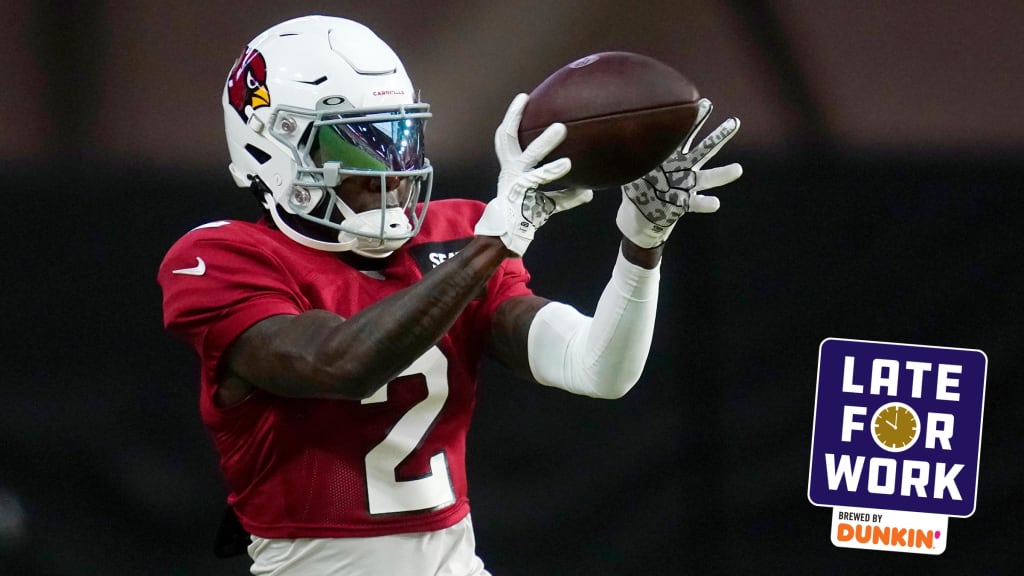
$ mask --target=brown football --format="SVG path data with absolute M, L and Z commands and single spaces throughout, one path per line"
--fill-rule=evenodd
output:
M 574 186 L 596 189 L 617 187 L 645 175 L 670 155 L 686 136 L 696 120 L 699 92 L 692 82 L 675 69 L 656 59 L 640 54 L 619 51 L 597 53 L 578 59 L 554 72 L 532 91 L 520 124 L 519 137 L 523 149 L 551 123 L 562 122 L 568 127 L 567 137 L 544 161 L 567 156 L 572 160 L 572 171 L 557 183 L 557 187 Z

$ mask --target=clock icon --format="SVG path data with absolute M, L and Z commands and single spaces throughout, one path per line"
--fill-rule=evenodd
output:
M 919 420 L 918 415 L 911 406 L 898 402 L 890 402 L 879 407 L 872 418 L 873 437 L 877 445 L 888 452 L 902 452 L 912 447 L 916 442 L 919 436 Z

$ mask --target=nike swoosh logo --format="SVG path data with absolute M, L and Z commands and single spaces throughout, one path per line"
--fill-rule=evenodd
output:
M 172 270 L 172 274 L 179 274 L 197 276 L 202 276 L 206 270 L 206 265 L 203 259 L 196 256 L 197 264 L 195 267 Z

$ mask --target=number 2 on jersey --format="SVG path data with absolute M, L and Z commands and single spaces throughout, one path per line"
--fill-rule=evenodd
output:
M 455 498 L 448 469 L 447 458 L 443 450 L 430 458 L 430 473 L 420 478 L 401 481 L 396 478 L 396 469 L 419 445 L 443 407 L 448 397 L 447 359 L 438 347 L 431 347 L 398 377 L 420 374 L 424 376 L 428 393 L 424 399 L 410 408 L 397 422 L 382 442 L 368 452 L 365 459 L 369 512 L 373 515 L 429 509 L 453 503 Z M 387 389 L 393 384 L 389 382 L 370 397 L 363 400 L 363 404 L 387 402 Z

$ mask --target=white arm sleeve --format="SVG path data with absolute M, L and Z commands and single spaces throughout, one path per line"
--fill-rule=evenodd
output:
M 565 304 L 553 302 L 539 309 L 531 323 L 528 340 L 528 356 L 533 377 L 541 384 L 561 388 L 573 393 L 599 398 L 621 398 L 637 382 L 645 365 L 653 335 L 661 266 L 646 270 L 627 261 L 620 250 L 611 278 L 600 298 L 592 319 Z

